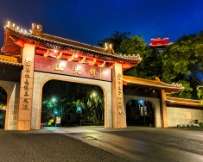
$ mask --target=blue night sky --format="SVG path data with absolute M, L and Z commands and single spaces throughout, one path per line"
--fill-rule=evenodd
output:
M 115 31 L 124 32 L 130 32 L 131 36 L 138 35 L 142 35 L 145 41 L 149 43 L 151 38 L 155 38 L 159 35 L 161 38 L 166 37 L 170 37 L 170 41 L 176 41 L 181 35 L 198 34 L 203 28 L 203 0 L 0 0 L 0 23 L 1 27 L 0 32 L 0 47 L 2 47 L 3 41 L 3 27 L 6 23 L 9 20 L 19 26 L 26 29 L 30 29 L 32 21 L 43 25 L 43 33 L 47 33 L 53 35 L 93 45 L 96 45 L 98 41 L 111 36 Z

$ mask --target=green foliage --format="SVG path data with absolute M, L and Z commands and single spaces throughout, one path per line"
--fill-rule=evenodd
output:
M 120 49 L 121 53 L 133 54 L 137 54 L 141 53 L 141 56 L 145 54 L 142 52 L 145 52 L 146 46 L 146 44 L 143 39 L 142 36 L 134 36 L 130 38 L 127 38 L 123 39 L 123 40 L 120 45 Z
M 103 121 L 103 116 L 104 110 L 103 112 L 104 107 L 103 92 L 100 87 L 88 85 L 86 85 L 68 82 L 57 81 L 53 80 L 55 81 L 50 81 L 45 84 L 43 90 L 43 108 L 42 112 L 46 112 L 46 115 L 42 116 L 45 121 L 49 118 L 54 118 L 55 116 L 54 111 L 58 111 L 58 115 L 62 117 L 62 125 L 71 125 L 76 124 L 78 125 L 81 121 L 86 122 L 91 122 L 95 124 L 99 122 L 100 123 L 104 122 Z M 80 106 L 82 108 L 81 112 L 77 110 L 76 106 Z M 54 102 L 50 99 L 54 98 L 52 97 L 56 98 L 56 101 Z M 95 92 L 95 96 L 92 95 L 93 92 Z
M 182 84 L 183 88 L 184 86 L 184 91 L 182 91 L 179 93 L 173 93 L 168 96 L 170 96 L 174 97 L 187 98 L 189 99 L 192 98 L 192 94 L 191 93 L 193 90 L 194 89 L 190 87 L 190 83 L 189 82 L 184 80 L 181 80 L 177 83 Z
M 101 47 L 104 47 L 104 43 L 108 42 L 109 43 L 113 44 L 113 48 L 116 54 L 117 53 L 121 53 L 120 46 L 121 42 L 125 39 L 128 38 L 129 34 L 130 36 L 130 32 L 125 32 L 121 33 L 117 31 L 113 31 L 115 32 L 110 36 L 112 37 L 106 38 L 103 40 L 98 41 L 97 45 Z
M 126 39 L 121 43 L 121 48 L 122 52 L 129 54 L 135 53 L 136 54 L 140 54 L 141 58 L 142 58 L 142 62 L 138 65 L 124 72 L 125 75 L 128 75 L 143 78 L 153 79 L 158 76 L 161 76 L 162 72 L 162 60 L 160 56 L 160 51 L 150 48 L 147 47 L 146 44 L 141 36 L 133 36 L 133 37 Z
M 200 100 L 202 105 L 203 105 L 203 86 L 197 86 L 197 95 Z
M 0 88 L 0 107 L 1 105 L 4 106 L 7 104 L 7 94 L 5 90 L 1 87 Z
M 140 54 L 142 61 L 139 65 L 125 71 L 124 74 L 125 75 L 133 76 L 143 78 L 154 79 L 158 76 L 163 82 L 170 83 L 181 83 L 186 88 L 181 93 L 177 94 L 172 94 L 172 96 L 190 98 L 197 98 L 196 93 L 196 86 L 201 83 L 198 75 L 203 73 L 203 30 L 198 35 L 192 34 L 194 35 L 183 36 L 178 39 L 173 45 L 162 48 L 151 48 L 146 46 L 146 44 L 141 36 L 134 36 L 129 38 L 127 37 L 122 37 L 117 42 L 116 46 L 118 50 L 116 52 L 120 52 L 124 54 Z M 114 43 L 116 37 L 111 37 L 103 40 L 111 40 L 111 43 Z M 120 41 L 120 47 L 117 46 Z M 120 35 L 118 31 L 116 35 Z

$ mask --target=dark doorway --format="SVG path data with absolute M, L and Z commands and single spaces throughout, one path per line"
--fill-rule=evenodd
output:
M 126 118 L 127 126 L 150 126 L 154 127 L 154 109 L 152 103 L 148 101 L 140 100 L 130 100 L 126 105 Z
M 43 88 L 42 108 L 41 123 L 44 126 L 77 126 L 98 125 L 104 125 L 104 95 L 102 89 L 98 86 L 92 85 L 88 85 L 63 81 L 51 80 L 46 83 Z
M 4 129 L 5 123 L 6 112 L 7 98 L 7 94 L 5 90 L 1 87 L 0 88 L 0 129 Z

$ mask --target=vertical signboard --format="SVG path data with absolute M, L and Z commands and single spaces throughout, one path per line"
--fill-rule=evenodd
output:
M 17 129 L 20 130 L 30 130 L 31 115 L 32 107 L 32 102 L 33 86 L 33 82 L 34 66 L 34 62 L 35 46 L 25 44 L 23 49 L 22 52 L 22 62 L 24 66 L 23 69 L 21 73 L 20 92 L 20 97 L 18 113 L 18 124 Z
M 113 102 L 113 127 L 116 128 L 125 128 L 126 126 L 126 116 L 123 103 L 123 82 L 122 84 L 123 77 L 122 64 L 115 63 L 115 65 L 113 69 L 112 70 L 113 75 L 112 76 L 112 81 L 113 87 L 112 85 Z

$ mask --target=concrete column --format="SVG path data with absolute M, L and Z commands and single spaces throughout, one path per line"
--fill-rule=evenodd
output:
M 21 53 L 22 59 L 22 64 L 25 64 L 21 73 L 20 90 L 20 98 L 18 110 L 18 119 L 17 130 L 30 130 L 31 126 L 31 119 L 32 103 L 33 87 L 33 83 L 34 65 L 34 60 L 35 50 L 35 46 L 27 44 L 25 44 L 23 49 L 22 50 L 22 55 Z
M 113 116 L 113 128 L 126 128 L 126 113 L 124 108 L 123 95 L 123 86 L 122 82 L 123 78 L 122 64 L 115 63 L 115 65 L 113 69 L 112 70 L 112 103 L 113 112 L 112 110 Z
M 168 126 L 168 119 L 167 112 L 166 101 L 166 97 L 165 90 L 161 90 L 161 112 L 162 126 L 163 128 L 167 128 Z

